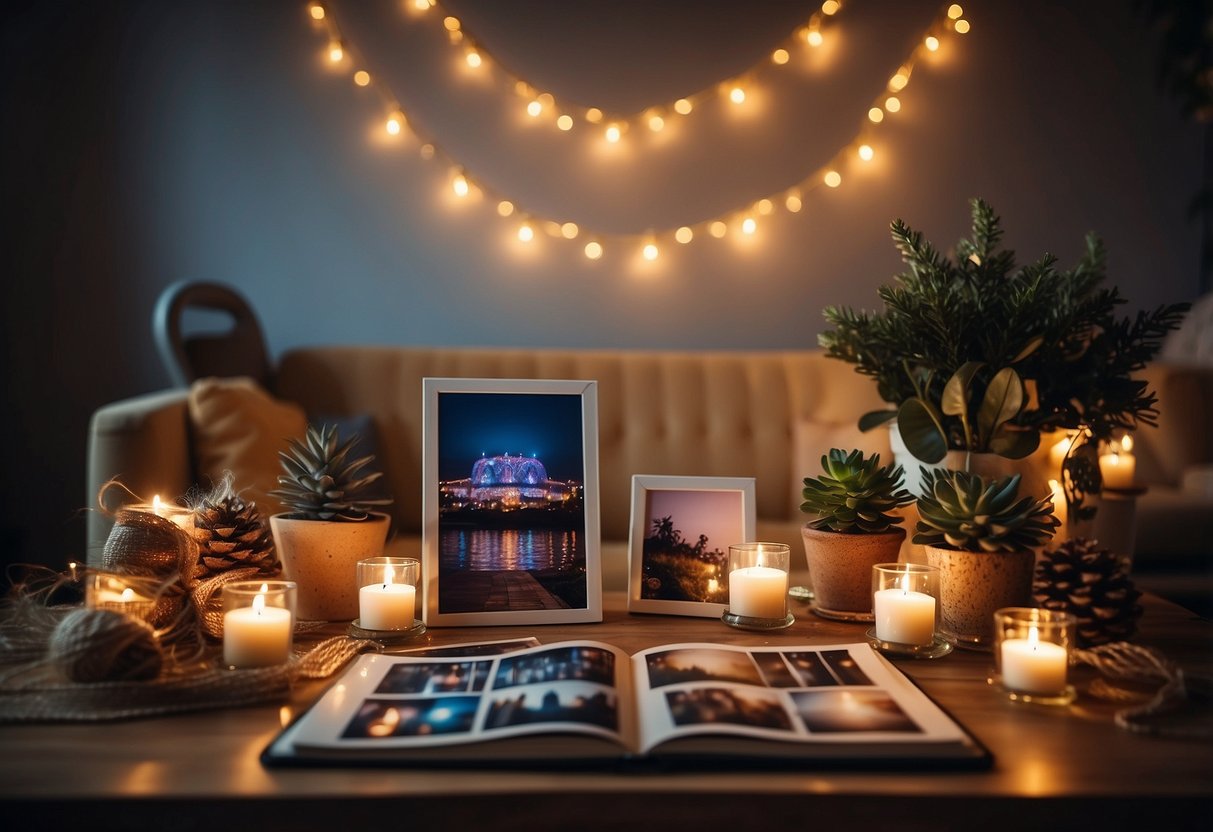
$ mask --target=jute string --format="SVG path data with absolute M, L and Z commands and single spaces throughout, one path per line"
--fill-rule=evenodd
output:
M 1210 711 L 1208 682 L 1199 683 L 1186 677 L 1182 669 L 1152 648 L 1123 642 L 1116 642 L 1073 652 L 1075 661 L 1093 666 L 1103 675 L 1088 687 L 1089 694 L 1108 701 L 1134 704 L 1115 712 L 1114 721 L 1117 726 L 1130 732 L 1154 735 L 1180 735 L 1188 737 L 1213 737 L 1213 715 Z M 1143 685 L 1159 685 L 1154 694 L 1144 696 L 1139 692 L 1109 683 L 1108 679 Z M 1167 720 L 1195 708 L 1197 719 Z

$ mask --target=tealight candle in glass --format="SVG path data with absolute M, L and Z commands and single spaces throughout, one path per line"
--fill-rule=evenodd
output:
M 1054 705 L 1067 705 L 1075 699 L 1075 689 L 1066 682 L 1071 653 L 1076 645 L 1076 617 L 1069 613 L 1035 608 L 1011 607 L 1000 609 L 994 613 L 994 645 L 995 673 L 988 681 L 1004 690 L 1010 699 L 1021 702 Z
M 98 571 L 89 573 L 85 586 L 85 600 L 87 608 L 111 610 L 146 621 L 153 619 L 162 583 L 155 578 Z
M 357 582 L 359 589 L 359 617 L 351 626 L 351 632 L 361 636 L 376 636 L 387 634 L 398 637 L 409 637 L 424 631 L 424 625 L 416 618 L 417 600 L 416 588 L 420 573 L 420 563 L 417 559 L 385 556 L 360 560 L 357 565 Z
M 737 543 L 729 547 L 728 583 L 729 587 L 728 607 L 721 618 L 726 624 L 743 629 L 768 630 L 786 628 L 795 621 L 787 607 L 788 575 L 790 567 L 790 547 L 783 543 Z
M 290 581 L 277 580 L 259 581 L 234 581 L 224 585 L 221 592 L 223 611 L 223 663 L 231 669 L 264 667 L 284 664 L 290 659 L 295 616 L 296 584 Z
M 866 633 L 872 646 L 885 653 L 918 658 L 935 658 L 950 653 L 953 645 L 940 634 L 940 570 L 936 567 L 922 564 L 902 563 L 885 563 L 873 566 L 872 583 L 874 627 Z

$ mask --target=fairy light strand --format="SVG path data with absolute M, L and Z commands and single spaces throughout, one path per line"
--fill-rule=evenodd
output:
M 972 29 L 959 4 L 950 4 L 938 16 L 908 56 L 897 67 L 868 110 L 866 118 L 850 141 L 820 166 L 790 186 L 710 218 L 632 234 L 593 232 L 567 218 L 555 219 L 528 210 L 484 183 L 421 131 L 392 92 L 342 34 L 330 10 L 319 1 L 307 4 L 308 16 L 327 35 L 326 61 L 350 70 L 354 85 L 374 91 L 384 107 L 383 128 L 392 138 L 407 133 L 416 139 L 419 158 L 447 166 L 451 192 L 461 200 L 476 192 L 495 206 L 498 216 L 515 224 L 513 235 L 522 243 L 531 243 L 541 232 L 552 238 L 575 242 L 588 260 L 597 261 L 606 255 L 607 243 L 641 239 L 640 256 L 649 261 L 658 259 L 664 240 L 683 245 L 707 238 L 724 239 L 732 229 L 739 237 L 754 236 L 760 225 L 759 219 L 780 210 L 795 214 L 803 209 L 805 195 L 822 187 L 832 191 L 845 184 L 841 170 L 852 157 L 866 163 L 874 160 L 878 143 L 871 138 L 876 126 L 903 110 L 900 95 L 905 89 L 920 58 L 941 49 L 941 36 L 967 33 Z M 609 121 L 603 138 L 608 142 L 620 141 L 627 123 L 619 117 Z M 542 108 L 555 102 L 551 94 L 543 93 L 531 100 Z M 411 0 L 419 8 L 438 9 L 437 0 Z M 445 23 L 448 32 L 461 30 L 457 19 Z

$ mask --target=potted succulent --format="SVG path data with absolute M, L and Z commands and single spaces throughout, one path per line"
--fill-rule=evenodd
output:
M 1032 584 L 1036 553 L 1052 536 L 1058 524 L 1050 498 L 1019 497 L 1020 475 L 993 480 L 964 470 L 923 469 L 924 490 L 917 503 L 919 515 L 913 542 L 925 545 L 928 564 L 941 570 L 941 624 L 946 636 L 960 646 L 988 649 L 992 636 L 994 611 L 1002 607 L 1032 606 Z
M 366 489 L 380 478 L 383 472 L 367 470 L 374 456 L 348 459 L 359 438 L 356 434 L 341 443 L 336 426 L 324 425 L 318 429 L 309 425 L 305 438 L 288 440 L 288 450 L 278 453 L 284 473 L 278 477 L 279 488 L 269 492 L 289 509 L 270 518 L 271 529 L 285 578 L 297 582 L 297 616 L 305 620 L 353 620 L 358 614 L 357 561 L 382 555 L 390 523 L 389 515 L 370 510 L 391 503 L 391 499 L 367 497 Z
M 913 496 L 902 488 L 903 472 L 901 466 L 881 466 L 879 453 L 866 458 L 860 450 L 831 449 L 821 460 L 823 472 L 819 477 L 804 479 L 802 511 L 813 516 L 801 529 L 814 595 L 814 612 L 822 617 L 845 620 L 872 620 L 872 568 L 875 564 L 896 561 L 907 530 L 898 526 L 905 518 L 890 513 L 913 502 Z
M 827 307 L 823 313 L 832 328 L 818 337 L 829 356 L 854 364 L 857 372 L 873 377 L 881 397 L 893 407 L 862 415 L 863 430 L 895 420 L 894 443 L 919 462 L 946 465 L 969 468 L 975 453 L 1006 460 L 1024 460 L 1040 446 L 1042 434 L 1066 429 L 1094 441 L 1110 439 L 1116 432 L 1156 423 L 1155 396 L 1143 381 L 1132 377 L 1155 356 L 1167 331 L 1178 326 L 1189 304 L 1171 304 L 1128 318 L 1117 317 L 1115 308 L 1125 302 L 1116 289 L 1100 287 L 1106 276 L 1105 252 L 1097 236 L 1088 235 L 1084 254 L 1074 269 L 1060 270 L 1051 254 L 1017 269 L 1014 252 L 1000 249 L 1001 221 L 988 204 L 978 198 L 971 201 L 972 236 L 956 243 L 954 260 L 944 256 L 901 220 L 892 222 L 892 237 L 908 270 L 877 291 L 885 307 L 881 312 L 856 311 L 847 307 Z M 1099 488 L 1097 456 L 1080 441 L 1072 446 L 1065 479 L 1068 498 Z M 1036 473 L 1027 465 L 987 469 L 989 474 L 1019 468 L 1035 492 L 1059 472 L 1046 472 L 1047 451 L 1032 458 L 1042 466 Z M 898 455 L 907 466 L 911 491 L 919 468 Z

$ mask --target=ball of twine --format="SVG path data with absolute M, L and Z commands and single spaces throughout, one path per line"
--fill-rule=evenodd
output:
M 154 631 L 147 622 L 109 610 L 75 609 L 64 616 L 52 633 L 48 647 L 48 659 L 64 677 L 72 681 L 86 683 L 113 681 L 138 681 L 154 679 L 160 674 L 164 656 Z

